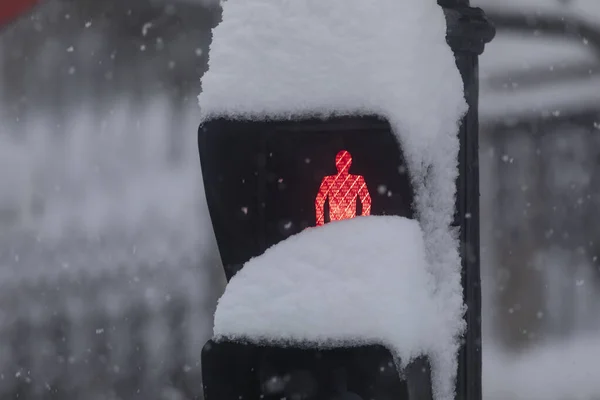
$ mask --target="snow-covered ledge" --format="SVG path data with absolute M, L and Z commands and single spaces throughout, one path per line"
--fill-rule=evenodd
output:
M 462 81 L 451 50 L 445 42 L 446 24 L 443 12 L 434 0 L 305 0 L 228 0 L 223 3 L 223 22 L 214 29 L 209 55 L 209 69 L 202 79 L 203 91 L 199 98 L 203 120 L 218 116 L 234 118 L 261 119 L 338 115 L 377 114 L 388 119 L 405 154 L 416 196 L 416 208 L 424 239 L 425 262 L 422 266 L 432 278 L 432 289 L 438 306 L 444 308 L 435 315 L 450 340 L 443 350 L 431 355 L 436 400 L 450 400 L 453 394 L 459 336 L 464 328 L 462 318 L 464 310 L 460 277 L 460 262 L 456 232 L 452 230 L 459 144 L 457 135 L 460 120 L 466 111 Z M 402 246 L 402 228 L 387 232 L 389 253 Z M 217 319 L 219 331 L 233 334 L 239 325 L 232 320 L 229 328 Z M 217 310 L 217 317 L 234 287 L 229 285 Z M 389 267 L 405 268 L 400 259 L 388 258 Z M 278 322 L 272 320 L 263 327 L 263 336 L 272 331 Z M 321 334 L 334 335 L 335 321 L 332 317 L 330 327 Z M 395 299 L 381 299 L 380 304 L 395 304 Z M 390 327 L 406 330 L 405 324 L 395 324 Z M 260 328 L 258 324 L 253 332 L 258 337 Z

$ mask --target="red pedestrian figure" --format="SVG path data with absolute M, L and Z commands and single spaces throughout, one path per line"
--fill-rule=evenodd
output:
M 348 173 L 352 162 L 352 157 L 348 151 L 342 150 L 336 156 L 336 166 L 338 174 L 325 177 L 322 181 L 315 201 L 316 211 L 316 220 L 317 226 L 324 225 L 325 221 L 324 209 L 325 201 L 329 198 L 329 213 L 330 221 L 337 221 L 356 217 L 357 211 L 357 197 L 359 198 L 362 206 L 362 215 L 366 216 L 370 215 L 371 207 L 371 198 L 364 177 L 360 175 L 352 175 Z

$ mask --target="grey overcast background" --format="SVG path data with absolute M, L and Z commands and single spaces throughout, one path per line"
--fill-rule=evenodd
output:
M 29 399 L 200 399 L 200 346 L 211 336 L 212 312 L 225 284 L 204 200 L 195 137 L 199 112 L 196 99 L 207 63 L 211 28 L 221 20 L 217 1 L 170 0 L 45 0 L 33 11 L 0 32 L 0 398 Z M 476 0 L 496 22 L 499 34 L 481 59 L 481 195 L 484 351 L 484 390 L 486 399 L 600 400 L 600 373 L 595 363 L 600 356 L 600 22 L 600 3 L 596 0 Z

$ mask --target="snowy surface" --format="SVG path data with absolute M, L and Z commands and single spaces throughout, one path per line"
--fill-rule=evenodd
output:
M 215 315 L 214 336 L 263 342 L 287 343 L 292 342 L 326 347 L 339 345 L 384 344 L 394 352 L 404 366 L 416 357 L 427 353 L 432 361 L 435 380 L 441 378 L 438 374 L 454 362 L 454 334 L 461 324 L 445 314 L 444 298 L 436 293 L 433 276 L 428 272 L 422 231 L 417 221 L 401 217 L 383 216 L 370 216 L 326 224 L 322 227 L 308 229 L 270 248 L 262 255 L 247 262 L 242 270 L 232 278 L 218 304 Z
M 450 225 L 453 219 L 458 147 L 457 132 L 460 119 L 466 110 L 461 79 L 451 50 L 445 42 L 446 26 L 443 10 L 432 0 L 381 0 L 376 4 L 362 0 L 309 0 L 284 2 L 271 0 L 229 0 L 223 3 L 223 21 L 213 31 L 213 40 L 209 52 L 209 69 L 202 79 L 203 93 L 198 97 L 203 119 L 219 116 L 260 119 L 315 115 L 378 114 L 387 118 L 404 150 L 416 195 L 416 207 L 425 238 L 426 267 L 433 276 L 436 293 L 443 299 L 445 320 L 457 339 L 463 311 L 458 243 Z M 452 363 L 439 372 L 435 384 L 437 400 L 451 399 L 456 364 Z M 457 349 L 456 345 L 447 348 L 451 353 Z

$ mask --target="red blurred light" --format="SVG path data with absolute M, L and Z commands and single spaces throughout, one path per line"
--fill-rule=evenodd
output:
M 4 25 L 10 22 L 18 17 L 32 7 L 39 0 L 0 0 L 0 28 Z
M 329 216 L 330 221 L 337 221 L 356 217 L 357 211 L 357 198 L 360 199 L 362 207 L 362 215 L 366 216 L 370 215 L 371 207 L 371 198 L 364 177 L 360 175 L 352 175 L 348 173 L 352 162 L 352 157 L 348 151 L 342 150 L 336 156 L 336 166 L 338 174 L 324 177 L 322 181 L 315 201 L 317 226 L 325 224 L 325 218 L 324 207 L 326 200 L 329 200 Z

